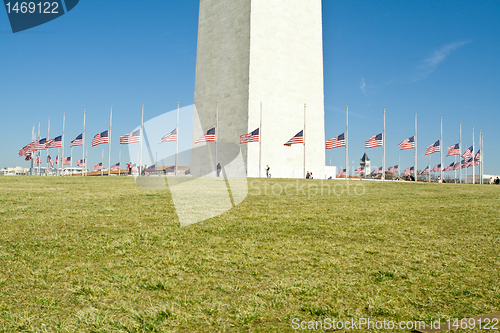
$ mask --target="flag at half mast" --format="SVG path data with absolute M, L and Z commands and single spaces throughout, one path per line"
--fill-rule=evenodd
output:
M 345 137 L 344 133 L 341 134 L 333 138 L 326 141 L 326 149 L 332 149 L 345 146 Z
M 393 166 L 388 168 L 388 173 L 396 173 L 400 172 L 398 170 L 398 165 Z
M 162 137 L 161 140 L 162 143 L 167 142 L 173 142 L 177 141 L 177 128 L 176 128 L 169 133 Z M 215 136 L 214 134 L 214 138 L 215 140 Z
M 240 135 L 240 144 L 242 144 L 252 142 L 259 142 L 259 128 L 258 128 L 253 131 L 247 134 Z
M 78 146 L 82 146 L 83 142 L 82 137 L 83 134 L 78 135 L 72 142 L 71 140 L 71 147 Z
M 437 164 L 439 165 L 434 166 L 431 171 L 432 172 L 440 172 L 441 170 L 441 164 Z
M 120 136 L 119 140 L 120 144 L 125 144 L 140 143 L 140 129 L 133 132 Z
M 92 148 L 93 147 L 98 145 L 103 144 L 109 143 L 108 134 L 108 130 L 105 131 L 95 135 L 91 143 Z
M 299 132 L 284 144 L 286 146 L 290 146 L 293 144 L 297 144 L 304 143 L 303 138 L 303 130 L 302 130 Z
M 424 170 L 419 173 L 421 175 L 425 173 L 429 173 L 429 166 L 427 166 Z
M 452 162 L 451 164 L 443 169 L 443 171 L 450 171 L 454 170 L 455 162 Z
M 59 136 L 49 140 L 45 145 L 46 148 L 58 148 L 62 147 L 62 135 Z
M 470 146 L 462 155 L 461 157 L 464 159 L 468 159 L 472 157 L 472 154 L 473 146 Z
M 440 140 L 437 140 L 435 143 L 427 147 L 427 149 L 425 155 L 429 155 L 436 152 L 440 152 Z
M 458 142 L 457 144 L 452 145 L 446 148 L 448 152 L 446 156 L 460 155 L 459 146 Z
M 382 147 L 383 145 L 382 133 L 379 134 L 371 137 L 369 139 L 365 141 L 365 148 L 371 148 L 378 147 Z
M 103 166 L 102 168 L 102 162 L 99 163 L 94 165 L 93 168 L 94 171 L 98 171 L 102 170 Z
M 204 134 L 204 135 L 197 140 L 196 139 L 195 144 L 205 142 L 215 142 L 215 127 L 214 127 L 210 129 Z
M 412 167 L 405 169 L 404 174 L 405 176 L 409 176 L 409 175 L 413 174 L 414 169 L 413 165 Z
M 76 161 L 76 165 L 80 167 L 84 167 L 85 165 L 84 161 L 81 159 Z
M 402 149 L 400 150 L 413 149 L 415 148 L 415 145 L 414 136 L 411 137 L 406 139 L 399 143 L 398 146 Z

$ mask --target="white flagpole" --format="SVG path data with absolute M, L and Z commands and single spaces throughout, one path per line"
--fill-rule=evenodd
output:
M 430 169 L 431 163 L 431 154 L 429 155 L 429 159 L 428 174 L 428 180 L 429 184 L 431 180 L 431 176 L 430 172 L 431 168 Z
M 262 102 L 260 102 L 260 115 L 259 134 L 259 171 L 258 173 L 260 179 L 261 177 L 261 156 L 262 148 L 261 150 L 262 142 Z
M 218 154 L 218 149 L 217 145 L 218 137 L 218 129 L 219 131 L 218 124 L 218 102 L 217 100 L 216 107 L 216 119 L 215 138 L 215 168 L 216 172 L 215 176 L 217 177 Z
M 121 149 L 119 149 L 119 166 L 118 171 L 119 171 L 118 175 L 120 176 L 121 172 Z
M 38 154 L 38 159 L 40 160 L 38 164 L 38 176 L 42 175 L 41 174 L 40 168 L 41 162 L 41 153 L 39 149 Z M 41 138 L 40 127 L 40 121 L 39 119 L 38 134 L 38 140 L 42 139 Z
M 303 138 L 303 178 L 307 177 L 306 176 L 306 136 L 305 138 L 306 130 L 306 103 L 304 103 L 304 119 Z
M 480 151 L 479 160 L 478 171 L 480 179 L 479 180 L 479 184 L 483 184 L 482 179 L 481 162 L 482 148 L 481 131 L 480 129 L 479 134 L 479 153 Z
M 385 139 L 386 133 L 385 126 L 386 128 L 385 115 L 385 108 L 384 110 L 384 114 L 383 135 L 383 164 L 382 169 L 383 167 L 382 173 L 381 180 L 385 180 L 385 144 L 386 140 Z
M 175 173 L 174 171 L 175 176 L 177 176 L 178 162 L 178 151 L 179 133 L 179 103 L 178 101 L 177 116 L 176 134 L 176 149 L 175 166 Z
M 442 116 L 440 119 L 440 127 L 441 131 L 440 138 L 440 162 L 441 166 L 440 177 L 441 182 L 443 182 L 443 148 L 444 150 L 443 142 L 442 125 Z
M 348 106 L 346 106 L 346 122 L 345 141 L 345 158 L 346 172 L 345 177 L 346 181 L 348 179 L 349 167 L 348 146 Z M 366 170 L 365 172 L 365 178 L 366 176 Z
M 101 166 L 101 176 L 103 176 L 103 156 L 104 148 L 102 145 L 102 151 Z
M 71 174 L 69 175 L 73 176 L 72 163 L 72 153 L 73 147 L 71 147 L 70 152 L 70 170 Z M 83 175 L 83 168 L 82 170 L 82 177 Z
M 461 166 L 462 146 L 462 130 L 461 121 L 460 124 L 460 130 L 459 147 L 459 157 L 458 157 L 460 165 L 459 174 L 460 179 L 460 183 L 462 183 L 462 170 Z
M 475 184 L 475 173 L 474 156 L 475 148 L 474 131 L 474 126 L 472 126 L 473 143 L 472 144 L 472 160 L 473 158 L 472 167 L 472 184 Z
M 88 169 L 86 168 L 87 164 L 86 158 L 87 160 L 88 158 L 88 145 L 87 145 L 85 150 L 86 152 L 85 151 L 86 160 L 85 158 L 83 162 L 83 167 L 85 171 L 85 175 L 87 175 L 87 171 Z
M 62 162 L 62 157 L 64 157 L 65 138 L 65 113 L 63 113 L 63 125 L 62 142 L 62 155 L 59 160 L 60 166 L 59 164 L 60 170 L 61 168 L 60 174 L 62 174 L 63 167 Z
M 400 179 L 400 167 L 401 169 L 400 160 L 400 153 L 398 153 L 398 182 Z
M 86 113 L 86 109 L 84 109 L 84 117 L 83 126 L 82 143 L 82 163 L 86 163 L 85 154 L 85 123 Z M 82 169 L 82 176 L 86 175 L 85 169 L 86 165 L 87 164 L 83 164 L 84 166 Z M 72 164 L 72 159 L 71 162 Z
M 481 151 L 480 160 L 480 164 L 482 175 L 483 185 L 484 183 L 484 163 L 483 159 L 484 153 L 484 138 L 482 133 L 481 135 Z
M 142 104 L 142 108 L 141 123 L 141 127 L 140 134 L 141 134 L 140 141 L 140 155 L 139 172 L 139 176 L 142 175 L 142 153 L 144 136 L 143 133 L 143 120 L 144 108 L 144 104 Z
M 110 124 L 108 136 L 108 140 L 109 144 L 108 145 L 109 150 L 108 153 L 108 176 L 112 175 L 111 174 L 111 140 L 112 122 L 112 107 L 111 105 L 110 116 Z
M 414 177 L 415 177 L 414 181 L 417 182 L 417 113 L 415 113 L 415 128 L 414 141 L 415 145 L 414 154 Z
M 35 172 L 34 169 L 35 168 L 34 164 L 33 153 L 31 153 L 31 176 L 33 176 Z M 33 123 L 32 132 L 32 141 L 33 143 L 36 139 L 35 124 L 36 123 Z
M 46 163 L 47 161 L 46 176 L 47 174 L 47 173 L 49 165 L 48 157 L 50 154 L 50 148 L 47 148 L 47 158 L 45 159 L 47 159 Z M 50 115 L 48 118 L 48 131 L 47 138 L 49 141 L 50 137 Z

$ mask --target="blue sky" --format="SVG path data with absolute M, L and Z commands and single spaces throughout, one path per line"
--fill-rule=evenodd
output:
M 345 106 L 349 105 L 349 145 L 350 165 L 357 165 L 365 150 L 375 166 L 382 165 L 382 148 L 364 149 L 364 140 L 383 131 L 383 109 L 386 109 L 386 166 L 396 165 L 401 152 L 401 168 L 413 166 L 413 150 L 399 151 L 397 144 L 414 133 L 414 114 L 418 113 L 419 169 L 428 163 L 428 157 L 424 157 L 425 148 L 440 138 L 440 116 L 443 120 L 443 142 L 445 147 L 458 142 L 461 120 L 464 146 L 472 144 L 472 125 L 475 129 L 477 143 L 480 129 L 485 134 L 485 174 L 500 174 L 500 138 L 499 87 L 500 21 L 497 14 L 500 8 L 499 1 L 466 2 L 462 1 L 324 1 L 323 5 L 325 130 L 327 140 L 345 131 Z M 32 125 L 40 119 L 42 137 L 46 137 L 48 117 L 51 116 L 51 137 L 62 133 L 62 114 L 66 113 L 66 144 L 82 132 L 83 109 L 87 110 L 86 126 L 88 139 L 109 127 L 109 109 L 113 105 L 112 164 L 118 161 L 118 137 L 131 131 L 140 123 L 141 104 L 145 104 L 145 121 L 167 112 L 193 103 L 197 36 L 198 1 L 159 1 L 81 1 L 72 11 L 49 23 L 15 34 L 11 32 L 6 12 L 0 8 L 0 138 L 4 144 L 0 146 L 0 168 L 17 165 L 28 166 L 16 151 L 31 141 Z M 345 151 L 341 148 L 326 151 L 326 163 L 343 167 Z M 89 164 L 98 163 L 101 158 L 101 148 L 89 148 Z M 127 148 L 122 147 L 122 164 L 127 160 Z M 432 166 L 440 162 L 438 154 L 432 154 Z M 449 156 L 443 160 L 446 166 L 455 160 Z M 81 148 L 74 148 L 75 155 L 81 156 Z

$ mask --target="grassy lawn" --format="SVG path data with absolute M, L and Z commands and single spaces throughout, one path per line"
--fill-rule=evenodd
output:
M 294 187 L 298 184 L 321 185 L 320 180 L 252 180 L 247 198 L 237 207 L 219 216 L 181 229 L 168 190 L 147 190 L 136 186 L 132 177 L 0 177 L 0 331 L 95 332 L 169 332 L 242 331 L 277 332 L 292 331 L 292 318 L 306 320 L 364 318 L 399 321 L 466 318 L 500 310 L 500 186 L 484 185 L 377 182 L 350 182 L 350 194 L 336 195 L 348 185 L 343 181 L 324 181 L 322 184 L 337 185 L 335 194 L 325 191 L 309 197 Z M 287 186 L 289 194 L 273 195 L 270 189 Z M 352 190 L 358 183 L 357 194 Z

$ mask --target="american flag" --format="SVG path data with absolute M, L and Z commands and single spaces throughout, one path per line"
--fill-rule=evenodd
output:
M 196 139 L 195 144 L 205 142 L 215 142 L 215 127 L 214 127 L 210 129 L 204 134 L 204 135 L 197 140 Z
M 453 161 L 451 164 L 443 169 L 443 171 L 450 171 L 454 170 L 455 164 Z
M 110 167 L 111 171 L 115 171 L 120 169 L 120 163 L 116 163 L 116 164 Z
M 107 130 L 103 132 L 95 135 L 91 143 L 92 148 L 93 147 L 102 144 L 109 143 L 108 134 L 108 130 Z
M 167 142 L 173 142 L 177 141 L 177 128 L 176 128 L 169 133 L 162 137 L 161 140 L 162 143 Z M 215 141 L 215 129 L 214 131 L 214 140 L 206 140 L 209 141 Z
M 427 166 L 424 170 L 419 173 L 421 175 L 425 173 L 429 173 L 429 166 Z
M 46 148 L 58 148 L 62 147 L 62 136 L 59 136 L 49 140 L 45 145 Z
M 378 174 L 382 174 L 382 167 L 380 167 L 376 169 L 371 173 L 374 175 Z
M 290 146 L 293 144 L 299 144 L 304 142 L 303 139 L 303 130 L 302 130 L 299 132 L 293 137 L 284 144 L 286 146 Z
M 84 160 L 81 159 L 76 161 L 76 165 L 80 167 L 84 167 L 85 165 L 85 164 Z
M 406 176 L 411 175 L 413 173 L 414 169 L 413 165 L 412 167 L 405 169 L 404 174 Z
M 98 171 L 102 170 L 102 162 L 99 163 L 94 165 L 93 168 L 94 171 Z
M 472 157 L 468 159 L 466 165 L 467 169 L 469 167 L 472 167 L 474 163 L 473 159 Z
M 446 156 L 460 155 L 459 145 L 458 143 L 453 145 L 452 145 L 446 148 L 448 152 Z
M 357 174 L 363 174 L 364 172 L 364 167 L 360 167 L 356 169 L 355 172 Z
M 120 136 L 119 140 L 120 144 L 125 144 L 140 143 L 140 129 L 122 136 Z
M 460 164 L 460 168 L 463 169 L 467 167 L 467 163 L 466 160 L 462 160 Z
M 58 164 L 58 154 L 55 159 L 55 164 Z
M 49 154 L 47 157 L 47 160 L 50 164 L 52 169 L 54 166 L 54 162 Z
M 240 144 L 252 142 L 259 142 L 259 128 L 258 128 L 253 131 L 247 134 L 240 135 Z
M 46 138 L 43 139 L 41 139 L 32 143 L 31 150 L 32 151 L 46 150 L 45 149 Z
M 383 146 L 382 133 L 379 134 L 371 137 L 369 139 L 365 141 L 365 148 L 370 148 L 379 147 Z
M 333 138 L 326 141 L 326 149 L 332 149 L 345 146 L 345 137 L 344 133 L 341 134 Z
M 441 164 L 440 164 L 436 165 L 436 166 L 432 168 L 431 172 L 440 172 L 441 170 Z
M 32 151 L 32 147 L 34 143 L 34 142 L 31 143 L 25 146 L 18 151 L 19 156 L 27 155 L 29 154 L 30 156 Z
M 62 160 L 62 164 L 65 165 L 70 165 L 71 163 L 71 157 L 63 157 Z
M 398 165 L 393 166 L 388 168 L 388 173 L 398 173 L 399 169 L 398 171 Z
M 31 160 L 32 156 L 32 155 L 31 151 L 30 153 L 26 153 L 25 156 L 25 161 L 27 161 Z
M 459 170 L 464 162 L 462 159 L 462 162 L 459 162 L 455 163 L 454 168 L 453 166 L 453 170 Z
M 341 169 L 338 174 L 337 178 L 344 177 L 346 176 L 346 169 Z
M 480 150 L 478 150 L 474 157 L 474 165 L 479 165 L 479 163 L 481 159 L 481 155 Z
M 414 149 L 415 147 L 415 145 L 414 136 L 413 136 L 409 138 L 404 140 L 400 143 L 397 145 L 402 148 L 401 149 L 401 150 L 410 149 Z
M 35 164 L 40 165 L 41 163 L 40 155 L 37 155 L 34 160 Z
M 425 155 L 429 155 L 436 152 L 440 152 L 440 139 L 433 144 L 428 147 L 427 148 Z
M 473 156 L 472 155 L 473 146 L 470 146 L 462 155 L 461 157 L 464 159 L 468 159 Z
M 82 146 L 83 142 L 82 138 L 82 134 L 78 135 L 72 142 L 71 140 L 71 147 L 78 146 Z

